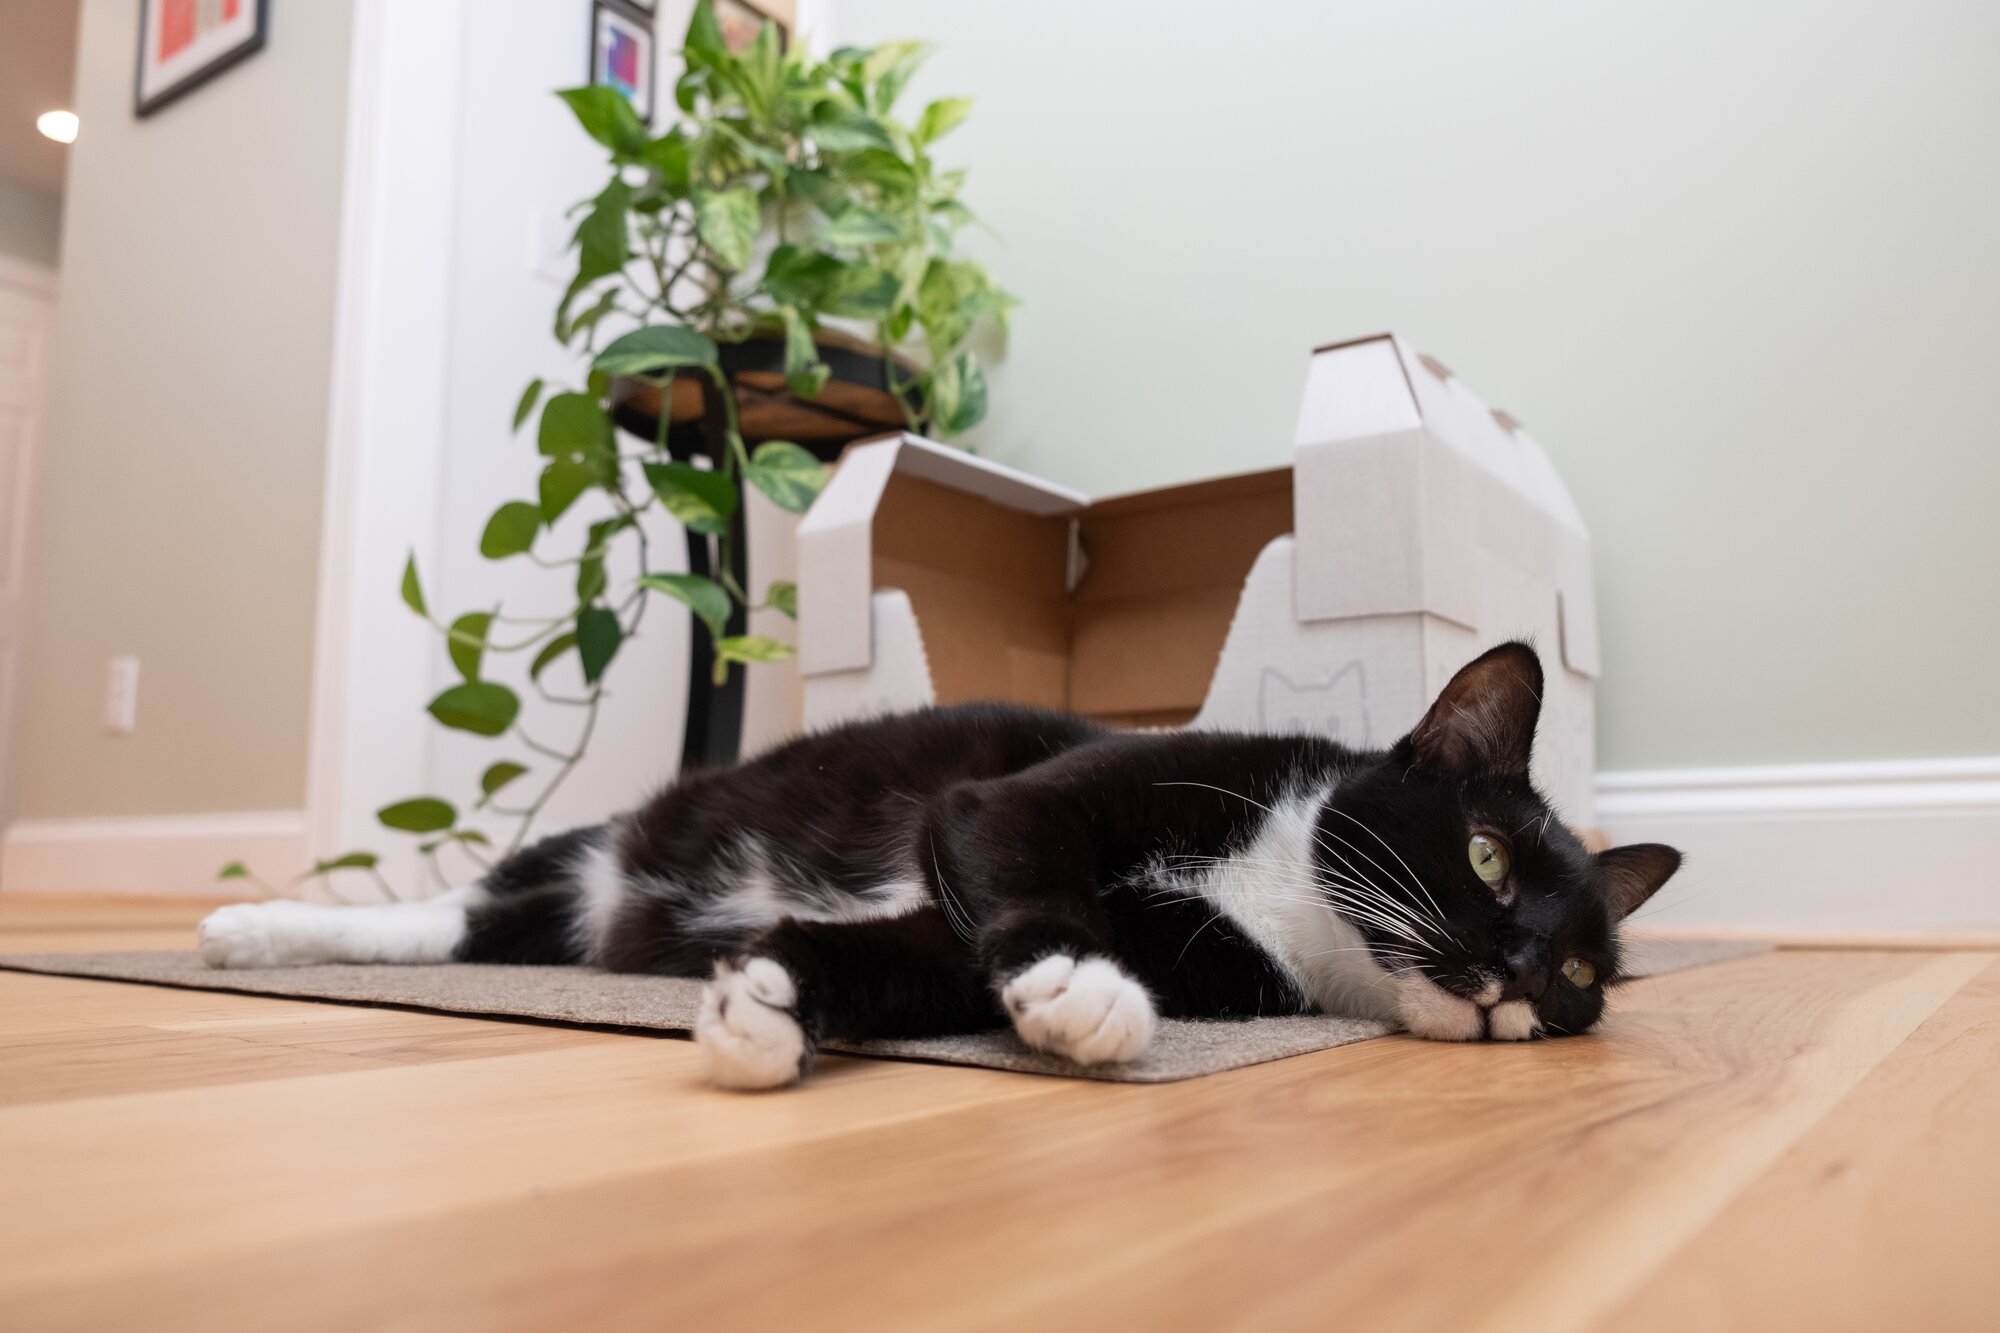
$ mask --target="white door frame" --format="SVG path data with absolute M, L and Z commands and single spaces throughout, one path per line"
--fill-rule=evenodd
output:
M 429 569 L 438 527 L 455 199 L 454 161 L 461 110 L 459 66 L 466 20 L 465 0 L 357 0 L 353 29 L 333 365 L 327 438 L 307 789 L 307 854 L 316 861 L 367 845 L 382 852 L 384 873 L 400 885 L 416 885 L 418 856 L 399 839 L 385 846 L 372 814 L 429 769 L 429 729 L 421 724 L 437 658 L 437 638 L 395 595 L 406 556 Z
M 17 788 L 16 753 L 20 665 L 27 617 L 26 574 L 34 509 L 32 501 L 45 427 L 49 361 L 59 284 L 56 271 L 13 257 L 0 255 L 0 288 L 42 303 L 47 308 L 40 352 L 28 373 L 26 422 L 14 478 L 14 506 L 6 564 L 10 579 L 0 594 L 14 601 L 11 665 L 0 678 L 0 830 L 12 824 Z

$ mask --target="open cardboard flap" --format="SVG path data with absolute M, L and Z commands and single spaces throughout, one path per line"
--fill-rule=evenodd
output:
M 1528 636 L 1542 647 L 1548 678 L 1536 774 L 1573 823 L 1589 823 L 1597 646 L 1587 532 L 1545 453 L 1506 415 L 1489 410 L 1442 367 L 1388 335 L 1315 351 L 1299 416 L 1295 466 L 1099 500 L 904 433 L 854 445 L 799 529 L 800 656 L 810 728 L 896 708 L 994 698 L 1069 709 L 1118 725 L 1317 730 L 1356 745 L 1386 745 L 1410 727 L 1451 672 L 1495 641 Z

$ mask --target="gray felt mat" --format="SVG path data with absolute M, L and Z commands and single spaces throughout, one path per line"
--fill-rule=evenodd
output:
M 688 1032 L 696 1011 L 700 982 L 575 968 L 476 964 L 423 966 L 329 965 L 224 971 L 208 968 L 193 951 L 0 955 L 0 969 L 296 998 L 414 1007 L 426 1010 L 680 1032 Z M 827 1044 L 827 1049 L 868 1056 L 927 1060 L 1023 1072 L 1141 1083 L 1169 1082 L 1363 1041 L 1394 1030 L 1376 1021 L 1324 1016 L 1295 1016 L 1236 1021 L 1162 1020 L 1152 1046 L 1140 1060 L 1121 1066 L 1082 1067 L 1029 1049 L 1009 1030 L 941 1038 Z M 1635 940 L 1627 945 L 1629 971 L 1652 976 L 1763 952 L 1772 946 L 1755 941 Z

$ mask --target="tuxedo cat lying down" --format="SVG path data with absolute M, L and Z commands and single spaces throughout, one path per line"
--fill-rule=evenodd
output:
M 1222 1018 L 1325 1012 L 1384 1019 L 1435 1040 L 1513 1040 L 1579 1033 L 1596 1023 L 1619 972 L 1618 923 L 1666 882 L 1681 860 L 1672 848 L 1640 844 L 1591 855 L 1529 783 L 1543 675 L 1534 650 L 1518 642 L 1493 649 L 1458 672 L 1413 731 L 1387 751 L 1354 752 L 1319 736 L 1110 732 L 1075 716 L 1000 705 L 970 705 L 897 715 L 804 737 L 735 768 L 688 776 L 616 822 L 551 838 L 506 860 L 476 886 L 416 905 L 346 908 L 282 902 L 226 906 L 201 923 L 201 952 L 219 968 L 327 962 L 591 964 L 618 971 L 709 977 L 695 1033 L 713 1083 L 737 1088 L 774 1088 L 808 1072 L 817 1040 L 960 1033 L 1010 1023 L 1027 1044 L 1084 1063 L 1132 1061 L 1148 1047 L 1158 1015 Z

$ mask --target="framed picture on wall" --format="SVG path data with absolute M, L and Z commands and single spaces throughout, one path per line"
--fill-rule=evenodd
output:
M 655 75 L 654 40 L 650 21 L 606 0 L 595 0 L 592 28 L 591 83 L 614 87 L 631 101 L 642 121 L 650 123 L 653 115 Z
M 135 115 L 145 117 L 265 47 L 268 25 L 268 0 L 140 0 L 139 42 L 134 101 Z

